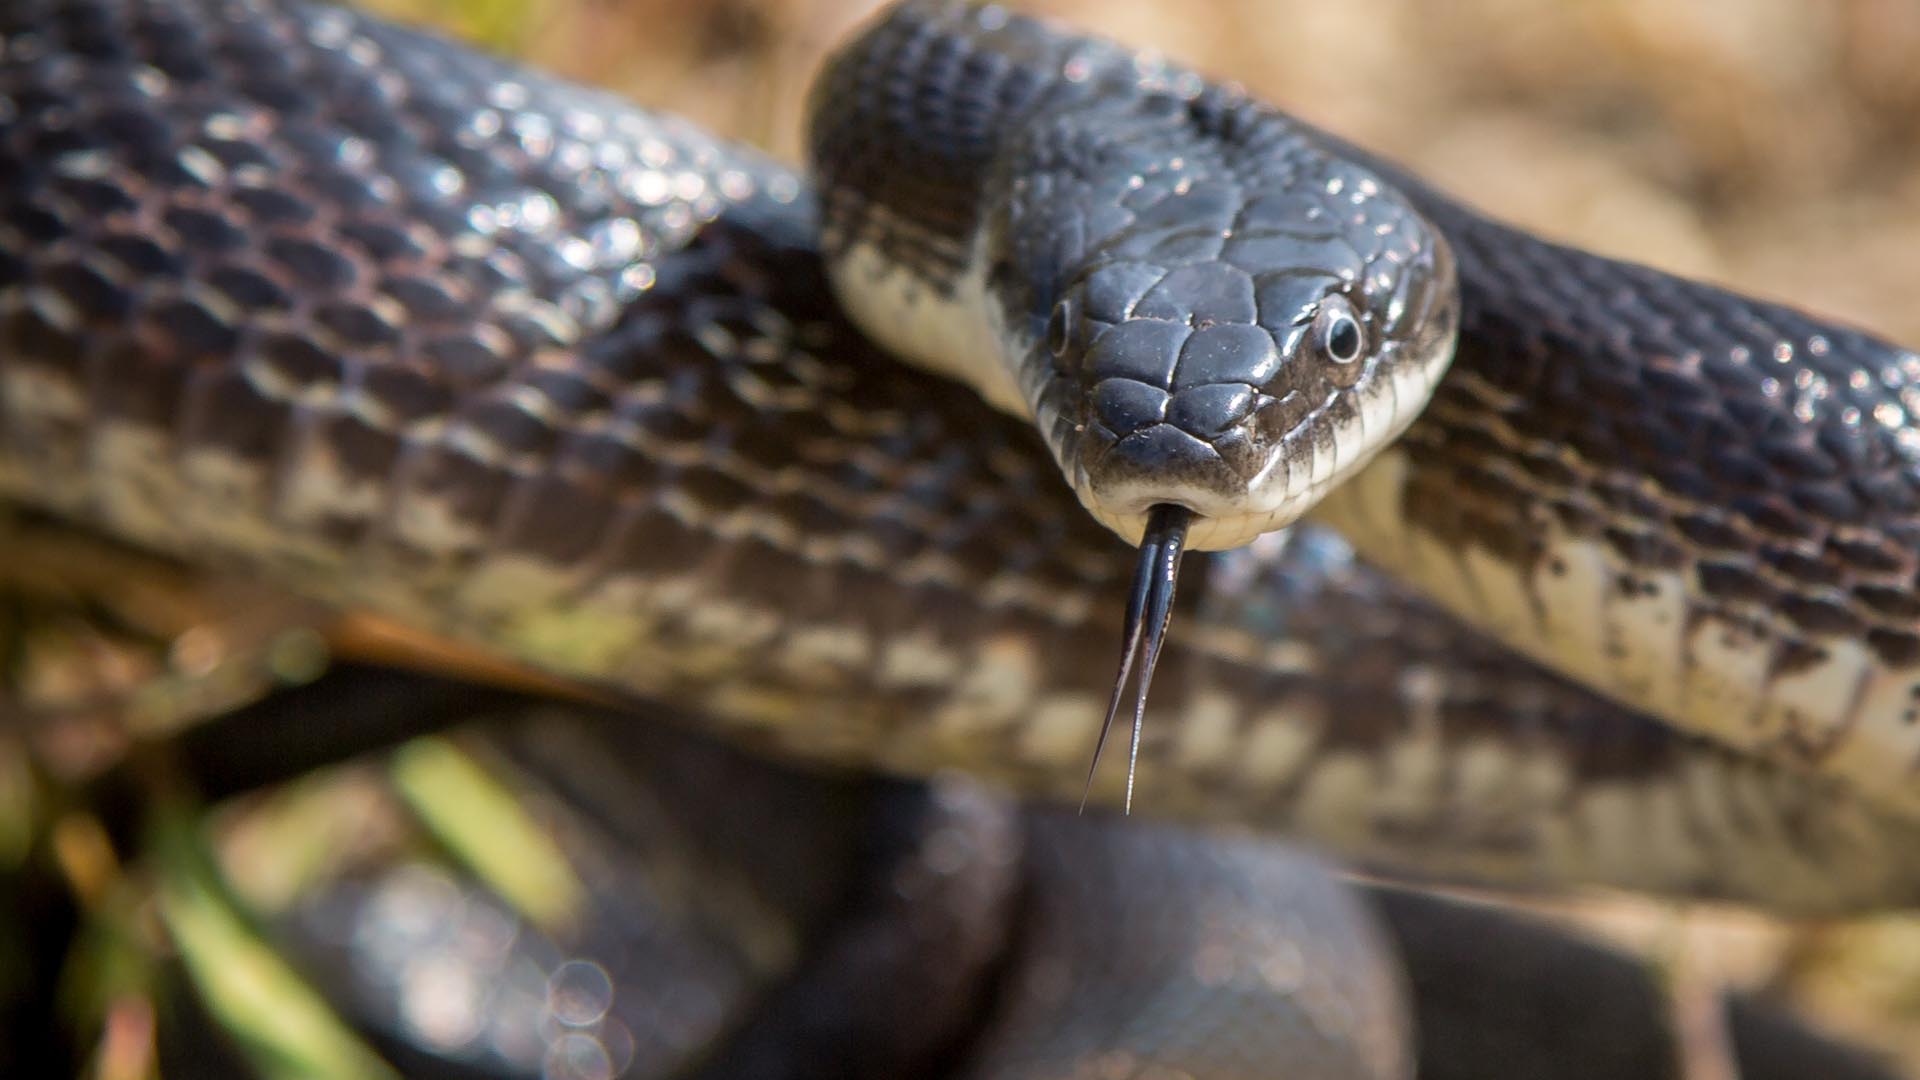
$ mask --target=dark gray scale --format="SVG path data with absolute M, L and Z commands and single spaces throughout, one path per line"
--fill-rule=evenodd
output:
M 1814 319 L 1796 310 L 1555 245 L 1489 221 L 1402 175 L 1394 179 L 1455 241 L 1462 289 L 1462 342 L 1454 368 L 1522 404 L 1501 417 L 1529 442 L 1561 446 L 1656 497 L 1614 505 L 1699 562 L 1694 576 L 1708 604 L 1762 604 L 1813 636 L 1863 632 L 1877 658 L 1893 668 L 1920 669 L 1920 454 L 1920 356 L 1860 331 Z M 1426 451 L 1411 456 L 1415 485 L 1436 489 L 1453 484 L 1474 451 L 1438 421 L 1418 421 L 1407 437 Z M 1496 527 L 1516 534 L 1531 527 L 1520 505 Z M 1457 401 L 1461 391 L 1442 385 L 1439 402 Z
M 1032 310 L 1056 295 L 1053 318 L 1072 328 L 1047 334 L 1058 372 L 1047 393 L 1063 415 L 1081 416 L 1074 398 L 1090 384 L 1095 438 L 1112 439 L 1115 466 L 1146 474 L 1184 460 L 1197 469 L 1222 458 L 1243 481 L 1264 468 L 1272 441 L 1296 428 L 1308 411 L 1359 380 L 1369 343 L 1390 332 L 1391 289 L 1418 274 L 1372 274 L 1370 267 L 1417 262 L 1421 240 L 1392 224 L 1411 212 L 1377 195 L 1366 173 L 1330 160 L 1282 117 L 1215 92 L 1190 102 L 1165 94 L 1146 94 L 1102 109 L 1064 111 L 1033 127 L 1006 156 L 1024 169 L 1056 168 L 1066 176 L 1053 187 L 1074 192 L 1055 201 L 1014 197 L 1002 229 L 1017 265 L 1060 264 L 1087 268 L 1063 281 L 1035 272 L 1027 295 L 1006 297 L 1009 310 Z M 1311 325 L 1332 296 L 1349 317 L 1328 328 Z M 1316 330 L 1334 332 L 1322 354 L 1305 338 Z M 1360 225 L 1377 218 L 1389 224 L 1385 233 Z M 1128 122 L 1115 122 L 1110 112 L 1129 112 Z M 1048 229 L 1050 214 L 1069 219 Z
M 667 673 L 597 657 L 588 672 L 619 688 L 663 697 L 817 759 L 901 770 L 974 767 L 1056 795 L 1076 781 L 1035 751 L 1033 717 L 1098 692 L 1127 559 L 1061 490 L 1023 425 L 875 353 L 839 319 L 808 240 L 806 203 L 743 197 L 703 229 L 704 200 L 671 193 L 736 165 L 754 180 L 760 158 L 710 145 L 682 128 L 398 32 L 302 5 L 72 2 L 7 8 L 0 176 L 0 370 L 9 394 L 0 458 L 9 496 L 68 512 L 70 493 L 156 489 L 189 497 L 158 520 L 97 516 L 122 537 L 212 563 L 255 553 L 222 529 L 236 519 L 277 559 L 274 577 L 527 653 L 507 622 L 557 613 L 510 594 L 462 595 L 466 572 L 497 555 L 579 579 L 581 603 L 633 577 L 685 586 L 695 600 L 655 626 L 601 611 L 663 667 L 712 610 L 744 606 L 796 638 L 813 627 L 850 628 L 868 642 L 929 641 L 959 672 L 899 687 L 878 664 L 849 663 L 828 687 L 780 663 L 780 638 Z M 1725 561 L 1724 580 L 1818 627 L 1841 626 L 1833 595 L 1857 596 L 1876 648 L 1895 651 L 1914 622 L 1911 469 L 1899 455 L 1910 387 L 1907 355 L 1830 326 L 1753 320 L 1772 308 L 1509 236 L 1422 191 L 1417 197 L 1473 249 L 1475 379 L 1519 397 L 1478 405 L 1464 392 L 1419 429 L 1433 507 L 1466 506 L 1458 537 L 1520 537 L 1483 498 L 1516 471 L 1540 478 L 1593 535 L 1654 560 L 1675 535 Z M 1459 861 L 1513 876 L 1555 861 L 1594 775 L 1643 777 L 1650 806 L 1693 768 L 1766 785 L 1723 845 L 1690 799 L 1686 828 L 1706 837 L 1675 863 L 1607 865 L 1639 881 L 1810 903 L 1913 891 L 1897 853 L 1906 834 L 1831 788 L 1691 743 L 1650 757 L 1671 771 L 1649 778 L 1638 750 L 1592 765 L 1579 746 L 1638 744 L 1653 729 L 1582 696 L 1592 732 L 1517 720 L 1507 677 L 1409 702 L 1396 694 L 1407 671 L 1469 668 L 1457 628 L 1431 621 L 1408 652 L 1297 667 L 1259 625 L 1193 611 L 1208 632 L 1169 641 L 1163 683 L 1170 705 L 1235 711 L 1220 762 L 1195 765 L 1172 738 L 1145 746 L 1149 800 L 1202 815 L 1298 826 L 1318 747 L 1383 747 L 1414 726 L 1408 708 L 1437 705 L 1446 748 L 1478 741 L 1496 721 L 1539 741 L 1569 796 L 1485 830 L 1449 802 L 1339 840 L 1428 865 L 1450 844 L 1466 844 Z M 1254 321 L 1194 326 L 1196 312 L 1245 317 L 1245 294 L 1234 272 L 1169 286 L 1188 267 L 1240 262 L 1292 235 L 1317 259 L 1347 243 L 1313 214 L 1340 203 L 1294 190 L 1247 201 L 1227 238 L 1154 218 L 1170 196 L 1144 185 L 1098 213 L 1155 223 L 1145 255 L 1090 265 L 1079 288 L 1087 307 L 1169 306 L 1127 323 L 1170 335 L 1135 378 L 1136 410 L 1178 430 L 1282 375 L 1279 328 L 1316 319 L 1317 274 L 1251 273 Z M 286 519 L 271 502 L 230 501 L 213 514 L 181 462 L 205 448 L 295 482 L 332 467 L 375 495 L 365 518 Z M 965 680 L 997 648 L 1016 666 L 1038 656 L 1031 697 L 982 739 L 937 727 L 947 706 L 972 706 Z M 1014 96 L 1026 65 L 1092 76 L 1114 55 L 1061 37 L 1016 35 L 987 28 L 1009 60 L 943 60 Z M 1187 111 L 1258 153 L 1279 153 L 1301 129 L 1196 90 Z M 364 522 L 429 496 L 471 547 L 423 554 Z M 525 106 L 514 126 L 451 130 L 434 90 L 399 84 L 438 80 Z M 1844 358 L 1823 398 L 1767 368 L 1760 346 L 1777 333 Z M 1293 739 L 1292 711 L 1339 717 L 1285 770 L 1252 771 L 1233 752 L 1271 734 Z M 1385 645 L 1415 628 L 1386 604 L 1350 588 L 1322 617 Z M 396 346 L 345 343 L 318 315 L 327 304 L 357 306 L 412 335 Z M 1363 274 L 1364 304 L 1394 326 L 1426 305 L 1418 289 L 1378 288 Z M 1769 841 L 1796 854 L 1780 883 L 1740 870 L 1732 853 Z M 343 65 L 341 103 L 309 101 L 285 75 Z M 1231 331 L 1269 342 L 1248 370 L 1195 344 Z M 1508 450 L 1477 421 L 1510 414 L 1548 448 Z M 88 441 L 138 432 L 157 452 L 89 460 Z M 651 288 L 611 268 L 625 231 L 644 250 Z M 489 150 L 456 191 L 439 168 L 474 138 Z M 586 166 L 566 149 L 589 137 L 595 105 L 617 133 Z M 1145 77 L 1160 120 L 1178 121 L 1179 78 Z M 411 50 L 407 77 L 389 86 L 367 50 Z M 743 519 L 793 534 L 789 546 L 715 529 Z M 596 295 L 628 288 L 634 299 L 599 334 Z M 1651 388 L 1666 414 L 1643 428 L 1622 408 Z M 31 377 L 56 382 L 87 414 L 34 409 L 50 398 Z M 102 106 L 78 129 L 58 102 L 82 90 Z M 1209 178 L 1184 194 L 1206 211 L 1234 189 Z M 1826 520 L 1808 512 L 1840 489 L 1863 503 Z M 1213 648 L 1242 630 L 1259 635 L 1245 661 Z M 793 707 L 775 733 L 744 699 Z M 1570 462 L 1620 465 L 1591 491 Z M 520 195 L 531 185 L 555 197 L 558 225 Z M 102 179 L 148 208 L 137 221 L 118 209 Z M 1849 406 L 1891 433 L 1849 435 Z M 131 103 L 165 123 L 127 122 L 107 107 Z M 1635 454 L 1686 457 L 1633 473 Z M 919 29 L 930 56 L 956 50 Z
M 819 165 L 823 181 L 823 249 L 836 254 L 859 243 L 881 241 L 897 260 L 939 291 L 950 290 L 961 276 L 980 214 L 979 185 L 1001 141 L 1007 114 L 1021 112 L 1055 89 L 1045 73 L 949 34 L 939 18 L 890 18 L 872 29 L 869 47 L 824 71 L 813 87 L 809 108 L 809 157 Z
M 725 207 L 769 221 L 805 214 L 797 205 L 767 211 L 772 172 L 748 151 L 726 150 L 734 194 L 721 192 L 720 150 L 706 135 L 590 92 L 341 9 L 275 0 L 238 8 L 190 0 L 22 2 L 0 11 L 9 62 L 0 71 L 0 247 L 41 252 L 30 265 L 0 257 L 0 365 L 81 389 L 91 417 L 71 426 L 22 405 L 0 433 L 8 451 L 55 468 L 80 468 L 97 436 L 120 421 L 151 433 L 169 452 L 211 451 L 268 475 L 300 472 L 268 466 L 318 452 L 351 483 L 386 484 L 414 437 L 448 421 L 458 392 L 470 444 L 509 457 L 554 436 L 525 411 L 475 396 L 523 365 L 551 359 L 605 329 L 650 281 L 632 270 L 652 250 L 677 246 Z M 326 526 L 353 532 L 372 526 L 365 507 Z M 339 402 L 339 415 L 313 416 L 314 406 Z

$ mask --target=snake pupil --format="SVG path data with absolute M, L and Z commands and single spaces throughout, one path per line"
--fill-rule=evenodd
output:
M 1336 361 L 1343 363 L 1351 362 L 1360 356 L 1363 338 L 1356 320 L 1342 314 L 1331 322 L 1326 330 L 1325 347 L 1327 355 Z

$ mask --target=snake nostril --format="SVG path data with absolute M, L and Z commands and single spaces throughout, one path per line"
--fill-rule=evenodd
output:
M 1045 325 L 1044 335 L 1046 347 L 1051 355 L 1057 360 L 1063 359 L 1072 343 L 1072 321 L 1074 317 L 1070 299 L 1062 298 L 1054 306 Z

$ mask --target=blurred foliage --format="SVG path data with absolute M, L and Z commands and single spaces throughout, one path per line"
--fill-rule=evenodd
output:
M 395 785 L 414 813 L 453 856 L 523 916 L 544 929 L 560 929 L 577 916 L 584 902 L 585 888 L 561 853 L 523 803 L 471 758 L 443 739 L 422 737 L 395 753 L 391 768 Z
M 159 912 L 203 1002 L 225 1032 L 238 1043 L 262 1080 L 325 1078 L 380 1080 L 397 1075 L 340 1020 L 326 1000 L 274 949 L 233 894 L 222 875 L 203 834 L 199 815 L 182 802 L 168 802 L 156 808 L 147 849 L 156 876 Z

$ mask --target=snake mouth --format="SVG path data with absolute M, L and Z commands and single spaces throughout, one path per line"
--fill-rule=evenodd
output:
M 1157 504 L 1149 512 L 1124 620 L 1121 658 L 1105 716 L 1088 771 L 1080 809 L 1084 811 L 1093 778 L 1137 660 L 1140 669 L 1134 700 L 1124 811 L 1130 813 L 1145 703 L 1170 617 L 1188 531 L 1195 515 L 1187 508 L 1171 504 Z

